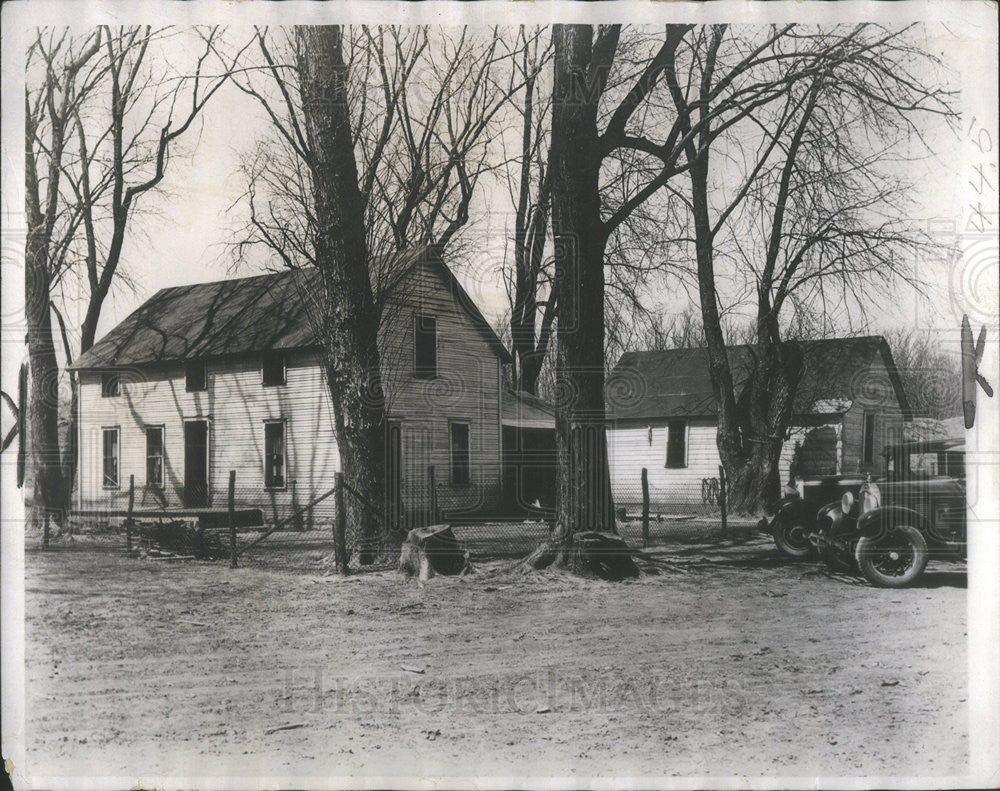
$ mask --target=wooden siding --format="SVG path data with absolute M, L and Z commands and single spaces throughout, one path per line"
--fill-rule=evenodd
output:
M 836 426 L 841 425 L 840 473 L 869 472 L 877 474 L 882 471 L 882 450 L 886 444 L 901 441 L 903 416 L 888 377 L 888 373 L 880 357 L 876 357 L 870 366 L 859 371 L 853 384 L 853 402 L 849 410 L 841 416 L 807 416 L 796 422 L 783 446 L 779 462 L 781 482 L 786 484 L 795 441 L 810 439 L 804 464 L 806 475 L 837 473 L 837 456 Z M 687 468 L 670 470 L 665 467 L 667 423 L 668 415 L 661 420 L 656 422 L 619 421 L 609 425 L 608 438 L 612 484 L 618 498 L 630 501 L 632 492 L 640 493 L 641 467 L 647 467 L 651 499 L 678 503 L 700 502 L 702 478 L 718 477 L 719 456 L 716 443 L 717 423 L 715 419 L 692 419 L 687 422 Z M 874 461 L 866 466 L 862 462 L 863 423 L 866 410 L 876 414 Z
M 855 386 L 855 396 L 852 406 L 844 415 L 844 448 L 843 469 L 845 473 L 863 472 L 881 475 L 884 468 L 882 452 L 886 445 L 902 441 L 903 414 L 890 384 L 887 371 L 880 357 L 875 357 L 865 376 L 859 376 Z M 873 462 L 869 464 L 863 463 L 863 440 L 864 416 L 866 412 L 875 414 L 875 436 Z
M 482 330 L 467 313 L 434 267 L 417 268 L 400 291 L 406 298 L 388 304 L 380 341 L 389 414 L 402 423 L 403 491 L 415 508 L 428 486 L 428 467 L 434 465 L 439 507 L 454 509 L 494 508 L 500 496 L 501 460 L 501 362 Z M 418 312 L 435 318 L 437 335 L 437 377 L 423 380 L 414 375 L 414 317 Z M 469 423 L 471 483 L 453 486 L 450 479 L 449 423 L 462 422 Z
M 225 508 L 229 470 L 235 470 L 237 503 L 264 507 L 267 518 L 278 518 L 332 487 L 338 463 L 332 406 L 315 352 L 295 352 L 288 355 L 285 386 L 263 387 L 258 355 L 208 362 L 207 390 L 186 393 L 182 364 L 143 369 L 123 377 L 122 394 L 108 399 L 100 396 L 100 373 L 85 371 L 80 374 L 81 433 L 80 506 L 86 508 L 99 503 L 113 508 L 127 499 L 129 475 L 135 475 L 137 508 L 180 507 L 184 482 L 184 422 L 195 418 L 209 422 L 209 507 Z M 269 490 L 264 485 L 263 449 L 265 421 L 284 420 L 286 454 L 285 487 Z M 120 427 L 120 473 L 118 489 L 108 490 L 102 487 L 100 438 L 102 426 Z M 145 427 L 164 426 L 164 489 L 146 486 L 146 454 Z
M 666 468 L 667 420 L 654 423 L 636 423 L 621 421 L 611 426 L 608 432 L 609 460 L 613 490 L 622 503 L 631 502 L 633 492 L 637 501 L 641 499 L 641 468 L 647 467 L 651 501 L 668 502 L 701 502 L 701 479 L 718 477 L 719 456 L 716 444 L 716 421 L 712 419 L 687 420 L 686 439 L 686 468 Z
M 77 507 L 125 507 L 130 473 L 136 475 L 136 507 L 180 507 L 183 490 L 184 462 L 183 421 L 196 418 L 209 420 L 209 494 L 211 507 L 225 507 L 229 470 L 236 470 L 237 504 L 264 507 L 267 520 L 282 518 L 332 487 L 339 460 L 335 438 L 333 408 L 317 352 L 302 350 L 288 355 L 286 385 L 262 387 L 259 354 L 208 362 L 208 390 L 185 393 L 183 364 L 160 365 L 122 373 L 123 393 L 115 398 L 100 397 L 100 372 L 80 371 L 80 459 Z M 499 497 L 501 464 L 500 409 L 500 360 L 480 329 L 457 302 L 435 270 L 417 270 L 402 290 L 409 299 L 391 306 L 380 341 L 389 416 L 402 422 L 403 496 L 423 503 L 430 465 L 435 465 L 440 507 L 489 506 Z M 413 313 L 420 311 L 438 317 L 438 377 L 424 381 L 413 376 Z M 286 421 L 286 488 L 267 491 L 264 483 L 263 455 L 264 423 L 273 419 Z M 469 422 L 472 484 L 452 487 L 449 477 L 449 421 Z M 164 490 L 146 488 L 145 426 L 164 426 Z M 101 428 L 120 427 L 120 476 L 117 490 L 102 488 Z M 324 519 L 332 516 L 332 497 L 316 514 Z

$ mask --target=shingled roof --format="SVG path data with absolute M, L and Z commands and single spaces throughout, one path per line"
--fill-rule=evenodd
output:
M 316 294 L 322 294 L 321 279 L 318 269 L 309 268 L 235 279 L 162 289 L 118 325 L 73 363 L 72 369 L 106 369 L 196 358 L 211 358 L 276 349 L 310 348 L 319 346 L 314 322 L 310 320 Z M 438 272 L 461 306 L 477 326 L 488 343 L 505 362 L 509 361 L 509 353 L 447 265 L 437 256 L 415 251 L 403 261 L 402 271 L 406 271 L 418 265 L 428 265 Z
M 628 352 L 623 354 L 607 382 L 607 417 L 612 420 L 687 417 L 711 418 L 718 415 L 718 407 L 712 391 L 706 347 L 657 351 Z M 894 397 L 907 420 L 910 416 L 910 408 L 888 346 L 880 335 L 803 342 L 804 372 L 796 394 L 793 408 L 796 415 L 840 413 L 846 411 L 855 400 L 880 404 Z M 753 359 L 750 346 L 742 345 L 728 348 L 730 364 L 737 387 L 746 379 Z M 888 373 L 888 378 L 870 371 L 869 367 L 879 355 Z

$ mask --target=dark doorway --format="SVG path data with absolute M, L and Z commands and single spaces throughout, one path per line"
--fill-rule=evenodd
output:
M 185 451 L 184 462 L 184 484 L 183 503 L 186 508 L 206 507 L 209 503 L 208 476 L 208 422 L 203 420 L 185 421 L 184 428 Z
M 386 512 L 388 524 L 391 528 L 399 527 L 401 519 L 402 499 L 401 497 L 402 484 L 401 424 L 397 421 L 391 421 L 387 424 L 386 441 Z

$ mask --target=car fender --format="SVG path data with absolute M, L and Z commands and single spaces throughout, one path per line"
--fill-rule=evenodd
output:
M 901 506 L 887 506 L 873 509 L 862 515 L 858 522 L 858 532 L 860 536 L 871 538 L 877 537 L 893 524 L 908 524 L 918 529 L 923 533 L 927 532 L 928 525 L 927 520 L 914 510 Z
M 815 515 L 815 507 L 811 505 L 798 496 L 786 496 L 771 506 L 773 514 L 773 522 L 786 521 L 795 518 L 803 518 L 811 522 Z

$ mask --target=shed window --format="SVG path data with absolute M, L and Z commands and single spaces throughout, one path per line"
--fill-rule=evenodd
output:
M 873 413 L 864 413 L 864 419 L 862 443 L 863 451 L 863 464 L 873 464 L 875 456 L 874 450 L 875 440 L 875 425 L 876 415 Z
M 265 426 L 264 448 L 265 484 L 268 488 L 283 488 L 285 484 L 285 422 L 267 422 Z
M 285 355 L 279 352 L 271 352 L 263 355 L 262 362 L 262 382 L 264 386 L 279 386 L 286 384 L 286 374 Z
M 164 483 L 164 452 L 163 427 L 147 427 L 146 432 L 146 482 L 149 487 L 163 488 Z
M 119 442 L 119 429 L 115 427 L 102 429 L 103 461 L 103 488 L 119 488 L 119 459 L 120 455 Z
M 414 356 L 415 376 L 419 378 L 432 378 L 436 376 L 436 353 L 437 349 L 436 332 L 436 317 L 420 314 L 416 314 L 414 318 Z
M 450 423 L 450 453 L 451 483 L 460 485 L 469 484 L 471 479 L 470 458 L 470 438 L 469 423 Z
M 112 397 L 120 395 L 120 376 L 118 372 L 106 372 L 102 374 L 101 385 L 101 393 L 102 397 Z
M 205 362 L 200 360 L 192 360 L 185 363 L 185 383 L 187 392 L 203 391 L 207 389 L 207 367 Z
M 683 468 L 687 467 L 686 448 L 686 421 L 669 421 L 667 428 L 667 438 L 666 461 L 665 468 Z

